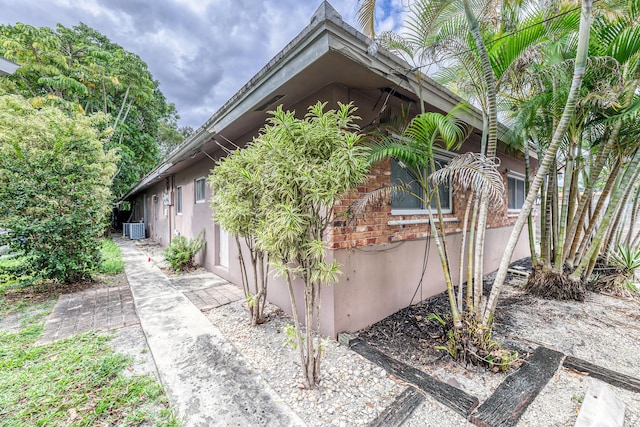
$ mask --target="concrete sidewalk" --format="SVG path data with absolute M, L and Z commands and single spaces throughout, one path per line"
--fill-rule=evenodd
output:
M 243 359 L 221 333 L 184 294 L 177 286 L 179 282 L 169 280 L 158 267 L 154 266 L 132 241 L 116 240 L 121 248 L 127 276 L 130 285 L 138 315 L 161 379 L 172 405 L 177 411 L 185 426 L 276 426 L 305 425 L 300 419 L 271 389 L 263 380 L 247 366 Z

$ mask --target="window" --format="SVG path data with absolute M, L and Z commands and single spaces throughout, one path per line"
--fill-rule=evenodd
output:
M 182 186 L 178 186 L 177 188 L 176 186 L 176 213 L 180 215 L 182 214 Z
M 508 184 L 507 188 L 508 196 L 508 210 L 520 210 L 523 206 L 526 194 L 525 191 L 525 183 L 523 177 L 514 175 L 508 175 Z
M 195 180 L 195 202 L 198 203 L 204 203 L 205 201 L 205 179 L 206 178 L 202 177 Z
M 426 208 L 422 200 L 410 194 L 404 192 L 400 192 L 392 197 L 392 214 L 425 214 Z M 407 185 L 412 193 L 418 194 L 422 194 L 422 190 L 412 171 L 399 161 L 391 159 L 391 179 L 393 184 L 403 184 Z M 450 185 L 438 185 L 439 197 L 443 213 L 451 213 L 452 209 L 451 190 Z M 448 163 L 447 159 L 440 157 L 436 157 L 436 169 L 439 169 Z M 433 197 L 430 204 L 432 209 L 436 210 L 436 199 Z M 423 169 L 422 174 L 426 173 Z

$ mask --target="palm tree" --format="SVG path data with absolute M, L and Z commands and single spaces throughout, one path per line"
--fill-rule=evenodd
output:
M 550 168 L 556 159 L 556 155 L 561 142 L 574 115 L 584 74 L 586 70 L 591 26 L 593 20 L 592 7 L 592 0 L 583 0 L 581 6 L 581 14 L 576 57 L 572 82 L 564 109 L 554 133 L 534 179 L 508 241 L 482 318 L 483 324 L 489 324 L 493 318 L 497 304 L 497 300 L 503 286 L 509 264 L 522 229 L 532 208 L 542 183 Z

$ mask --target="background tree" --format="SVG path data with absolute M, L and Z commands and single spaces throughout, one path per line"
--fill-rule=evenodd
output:
M 59 24 L 55 29 L 19 24 L 0 26 L 0 55 L 22 65 L 15 74 L 0 81 L 0 85 L 5 92 L 19 94 L 31 100 L 33 106 L 54 105 L 70 111 L 88 114 L 99 112 L 110 115 L 101 126 L 113 128 L 106 145 L 107 149 L 116 148 L 120 158 L 112 187 L 114 196 L 119 197 L 125 192 L 156 164 L 160 157 L 159 142 L 173 147 L 180 138 L 175 107 L 167 102 L 144 62 L 136 55 L 111 42 L 108 38 L 84 24 L 69 29 Z
M 15 252 L 26 255 L 33 279 L 51 279 L 66 283 L 89 277 L 99 265 L 100 238 L 105 228 L 111 200 L 110 184 L 117 159 L 113 152 L 103 149 L 108 135 L 97 130 L 104 126 L 105 116 L 101 114 L 86 116 L 80 113 L 68 114 L 55 107 L 34 108 L 31 103 L 16 95 L 0 95 L 0 205 L 2 209 L 0 228 L 9 232 L 0 236 L 0 244 L 6 244 Z

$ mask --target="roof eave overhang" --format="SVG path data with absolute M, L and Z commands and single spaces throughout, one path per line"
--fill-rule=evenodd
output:
M 332 51 L 338 52 L 376 73 L 409 92 L 425 100 L 431 105 L 445 112 L 449 111 L 455 106 L 465 102 L 462 98 L 425 75 L 419 75 L 412 71 L 412 67 L 404 60 L 384 49 L 380 48 L 375 56 L 366 54 L 370 39 L 343 21 L 339 15 L 329 13 L 321 17 L 316 13 L 307 27 L 285 47 L 264 67 L 183 143 L 167 155 L 168 156 L 120 199 L 125 200 L 159 181 L 176 169 L 176 165 L 200 151 L 202 147 L 218 133 L 263 102 L 265 98 L 322 56 Z M 456 112 L 457 117 L 477 129 L 482 130 L 483 116 L 480 110 L 470 105 Z M 499 134 L 506 134 L 506 127 L 500 125 Z

